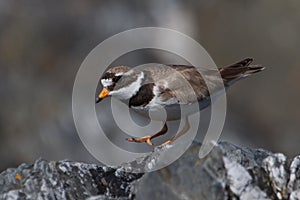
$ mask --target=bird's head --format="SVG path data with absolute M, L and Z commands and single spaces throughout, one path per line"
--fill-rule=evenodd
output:
M 130 98 L 131 97 L 136 94 L 136 93 L 139 89 L 141 85 L 141 82 L 144 77 L 144 76 L 143 72 L 136 72 L 132 69 L 130 67 L 124 66 L 119 66 L 111 68 L 109 70 L 104 73 L 100 80 L 103 87 L 102 91 L 100 93 L 96 99 L 96 103 L 98 103 L 105 98 L 109 96 L 113 96 L 121 100 L 125 100 Z

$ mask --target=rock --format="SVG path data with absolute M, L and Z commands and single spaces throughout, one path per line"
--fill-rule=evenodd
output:
M 295 157 L 291 162 L 282 154 L 274 154 L 266 150 L 261 149 L 241 148 L 227 142 L 220 142 L 207 157 L 201 160 L 197 157 L 200 145 L 195 142 L 182 157 L 164 169 L 148 174 L 139 182 L 136 198 L 145 200 L 156 199 L 204 199 L 209 200 L 220 199 L 239 199 L 243 200 L 258 199 L 300 199 L 300 157 Z
M 88 199 L 134 199 L 134 182 L 140 178 L 143 174 L 138 174 L 124 173 L 120 170 L 115 169 L 103 166 L 98 166 L 94 164 L 88 164 L 77 162 L 64 161 L 54 162 L 49 162 L 45 160 L 39 159 L 32 165 L 23 164 L 15 169 L 8 169 L 0 174 L 0 199 Z
M 75 162 L 66 161 L 50 162 L 43 160 L 38 160 L 32 165 L 21 164 L 17 169 L 8 169 L 0 174 L 0 199 L 86 199 L 90 200 L 109 199 L 141 199 L 145 200 L 160 199 L 204 199 L 208 200 L 239 199 L 243 200 L 258 199 L 262 200 L 273 199 L 281 199 L 300 200 L 300 155 L 291 160 L 282 154 L 274 154 L 266 150 L 238 147 L 227 142 L 220 142 L 205 158 L 200 160 L 198 156 L 200 144 L 194 143 L 182 157 L 167 167 L 157 171 L 145 174 L 129 172 L 130 167 L 115 168 Z M 154 158 L 161 149 L 155 151 L 155 155 L 148 155 L 144 161 L 150 162 L 148 158 Z M 140 166 L 147 166 L 146 162 Z

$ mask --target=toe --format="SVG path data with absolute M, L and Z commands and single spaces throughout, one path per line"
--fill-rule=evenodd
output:
M 148 138 L 146 141 L 146 142 L 149 146 L 153 146 L 153 143 L 151 142 L 151 138 Z
M 173 141 L 169 140 L 167 141 L 160 145 L 160 146 L 164 146 L 170 144 L 171 144 L 171 142 Z

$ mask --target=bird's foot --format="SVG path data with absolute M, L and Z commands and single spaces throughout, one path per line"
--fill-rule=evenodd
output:
M 167 140 L 167 141 L 158 146 L 158 147 L 162 147 L 170 144 L 174 141 L 172 140 Z
M 127 141 L 132 142 L 140 143 L 144 142 L 148 144 L 149 146 L 153 146 L 153 143 L 151 142 L 152 136 L 150 135 L 148 136 L 146 136 L 138 138 L 127 138 Z

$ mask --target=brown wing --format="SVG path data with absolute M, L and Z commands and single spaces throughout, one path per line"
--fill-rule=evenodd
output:
M 228 87 L 235 82 L 250 75 L 261 71 L 266 68 L 259 65 L 249 65 L 253 62 L 253 58 L 245 58 L 245 59 L 230 65 L 226 67 L 220 68 L 217 70 L 200 69 L 201 75 L 196 68 L 192 66 L 176 65 L 169 65 L 171 67 L 184 76 L 184 77 L 191 85 L 197 96 L 198 101 L 209 96 L 210 95 L 209 90 L 212 94 L 221 89 L 223 86 Z M 188 90 L 177 88 L 176 87 L 174 92 L 176 97 L 182 97 L 183 101 L 191 102 L 190 96 L 194 95 Z
M 218 91 L 224 87 L 228 87 L 233 83 L 238 80 L 252 74 L 263 70 L 265 68 L 258 65 L 249 65 L 254 60 L 251 58 L 248 58 L 223 68 L 216 70 L 199 69 L 199 71 L 193 66 L 179 65 L 158 65 L 152 66 L 149 69 L 152 75 L 152 77 L 158 87 L 158 94 L 160 101 L 174 103 L 187 104 L 202 100 L 205 98 L 209 97 L 210 93 L 212 94 Z
M 217 71 L 211 70 L 201 70 L 202 76 L 195 67 L 191 66 L 179 65 L 158 65 L 156 66 L 152 66 L 150 69 L 152 73 L 152 76 L 158 89 L 158 95 L 159 99 L 162 103 L 171 104 L 177 103 L 182 104 L 187 104 L 199 101 L 209 96 L 207 84 L 212 88 L 212 92 L 213 92 L 222 87 L 222 79 L 218 78 Z M 205 81 L 203 77 L 203 76 L 205 76 Z
M 211 91 L 212 94 L 222 88 L 223 84 L 223 81 L 219 74 L 217 70 L 198 69 L 192 66 L 172 65 L 171 67 L 173 68 L 181 74 L 187 81 L 190 85 L 188 88 L 181 89 L 175 90 L 175 92 L 180 98 L 185 103 L 192 103 L 196 101 L 200 101 L 204 99 L 205 98 L 209 97 Z M 194 95 L 196 95 L 196 100 L 194 96 Z

